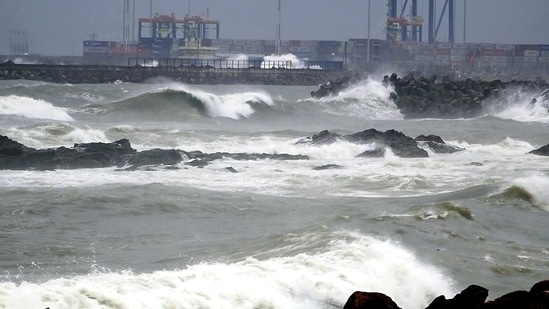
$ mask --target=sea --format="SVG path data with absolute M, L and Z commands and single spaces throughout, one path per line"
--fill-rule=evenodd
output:
M 175 167 L 161 166 L 132 170 L 115 167 L 47 170 L 0 170 L 0 309 L 188 308 L 291 309 L 342 308 L 353 291 L 380 292 L 390 296 L 401 308 L 424 308 L 440 294 L 449 299 L 473 283 L 489 289 L 488 301 L 515 290 L 529 290 L 534 283 L 549 278 L 549 158 L 527 153 L 549 143 L 549 114 L 540 101 L 529 105 L 535 94 L 516 90 L 491 102 L 480 117 L 465 119 L 406 119 L 389 98 L 392 89 L 381 84 L 385 72 L 371 75 L 335 96 L 319 99 L 310 98 L 316 86 L 233 85 L 190 85 L 160 78 L 139 84 L 118 82 L 107 84 L 58 84 L 24 80 L 0 81 L 0 134 L 35 149 L 71 147 L 76 143 L 112 142 L 126 137 L 137 151 L 157 148 L 187 151 L 308 155 L 309 159 L 296 160 L 220 158 L 203 167 L 191 166 L 186 159 Z M 399 158 L 389 150 L 379 159 L 356 156 L 376 145 L 340 141 L 325 146 L 299 142 L 323 130 L 346 135 L 372 129 L 383 131 L 394 129 L 410 137 L 433 134 L 463 150 L 452 154 L 436 153 L 427 148 L 429 158 Z

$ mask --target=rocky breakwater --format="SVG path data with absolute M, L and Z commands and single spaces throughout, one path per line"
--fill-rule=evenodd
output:
M 549 309 L 549 280 L 544 280 L 533 285 L 529 291 L 519 290 L 511 292 L 493 300 L 487 301 L 488 293 L 488 289 L 477 285 L 471 285 L 450 299 L 446 299 L 444 295 L 439 296 L 432 301 L 425 309 Z M 344 309 L 401 309 L 390 297 L 382 293 L 376 292 L 369 292 L 355 291 L 348 299 L 343 308 Z
M 490 81 L 474 80 L 470 78 L 462 80 L 452 80 L 447 76 L 443 76 L 440 80 L 436 74 L 426 77 L 415 78 L 413 74 L 408 74 L 401 78 L 394 72 L 393 74 L 384 76 L 382 83 L 386 86 L 394 89 L 389 98 L 394 102 L 402 114 L 409 118 L 422 118 L 426 117 L 437 118 L 468 118 L 481 116 L 487 107 L 495 107 L 505 101 L 506 97 L 518 91 L 523 91 L 527 93 L 538 93 L 543 90 L 549 88 L 549 84 L 545 80 L 527 81 L 503 81 L 498 79 Z M 320 85 L 319 89 L 310 93 L 313 98 L 320 98 L 337 95 L 341 91 L 351 86 L 361 79 L 354 76 L 347 76 Z
M 421 77 L 416 79 L 412 73 L 400 78 L 394 73 L 390 76 L 384 76 L 383 83 L 388 86 L 392 86 L 394 90 L 390 96 L 402 114 L 409 118 L 429 117 L 444 118 L 464 118 L 477 117 L 482 114 L 487 106 L 493 106 L 498 104 L 498 100 L 502 101 L 513 92 L 520 91 L 533 93 L 541 91 L 549 86 L 545 80 L 533 81 L 504 81 L 500 80 L 484 81 L 468 78 L 464 80 L 452 80 L 447 76 L 443 76 L 441 80 L 434 74 L 429 77 Z

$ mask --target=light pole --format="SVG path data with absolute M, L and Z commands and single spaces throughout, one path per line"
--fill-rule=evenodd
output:
M 463 42 L 465 45 L 466 41 L 466 17 L 467 11 L 466 13 L 467 7 L 467 0 L 464 0 L 464 11 L 463 32 Z
M 368 15 L 367 34 L 367 62 L 369 65 L 370 61 L 370 16 L 371 0 L 368 0 Z
M 276 49 L 275 53 L 276 55 L 280 55 L 281 44 L 280 39 L 281 35 L 280 31 L 281 33 L 281 0 L 278 0 L 277 2 L 278 16 L 278 23 L 276 29 Z

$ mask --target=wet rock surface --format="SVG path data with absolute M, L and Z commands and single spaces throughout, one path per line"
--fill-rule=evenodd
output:
M 452 80 L 449 76 L 445 75 L 440 78 L 435 74 L 428 77 L 421 76 L 417 78 L 412 74 L 408 74 L 401 78 L 395 72 L 390 75 L 385 75 L 382 82 L 386 87 L 391 87 L 395 90 L 389 96 L 403 115 L 407 118 L 469 118 L 481 116 L 488 105 L 497 105 L 497 100 L 504 101 L 509 94 L 519 91 L 538 93 L 548 88 L 549 84 L 545 80 L 527 81 L 503 81 L 498 79 L 490 81 L 474 80 L 470 78 L 462 80 Z M 349 76 L 322 84 L 318 90 L 311 92 L 311 97 L 320 98 L 337 95 L 341 91 L 356 83 L 359 79 L 354 76 Z
M 549 308 L 549 279 L 535 283 L 529 291 L 516 290 L 490 301 L 486 301 L 489 294 L 489 290 L 481 286 L 475 285 L 470 285 L 452 298 L 448 299 L 443 295 L 436 297 L 425 309 L 545 309 Z M 348 299 L 343 309 L 400 309 L 396 303 L 388 296 L 382 293 L 376 292 L 367 292 L 355 291 Z
M 416 138 L 409 137 L 398 131 L 394 130 L 389 130 L 382 132 L 375 129 L 370 129 L 360 132 L 346 135 L 330 132 L 326 130 L 300 140 L 296 143 L 306 143 L 316 145 L 330 144 L 339 141 L 344 141 L 359 144 L 371 144 L 373 148 L 362 153 L 358 156 L 367 157 L 384 157 L 386 149 L 390 149 L 394 155 L 406 158 L 412 158 L 429 157 L 428 152 L 423 148 L 428 147 L 432 151 L 436 153 L 451 153 L 463 150 L 462 148 L 446 144 L 441 137 L 434 135 L 422 135 Z

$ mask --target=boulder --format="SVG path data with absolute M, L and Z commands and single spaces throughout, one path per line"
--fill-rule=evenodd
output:
M 325 97 L 332 96 L 337 96 L 341 91 L 346 89 L 362 79 L 358 73 L 352 76 L 346 76 L 339 78 L 335 80 L 331 80 L 328 82 L 320 85 L 318 90 L 314 91 L 311 91 L 311 97 L 318 99 Z
M 476 81 L 469 78 L 465 80 L 453 80 L 448 76 L 443 76 L 440 82 L 436 82 L 437 76 L 415 78 L 411 73 L 399 78 L 395 72 L 390 77 L 386 75 L 381 82 L 386 86 L 395 89 L 389 97 L 395 104 L 406 118 L 421 118 L 425 117 L 448 118 L 467 118 L 476 117 L 482 114 L 486 105 L 497 106 L 503 97 L 519 90 L 527 92 L 537 92 L 541 89 L 547 88 L 547 81 L 519 81 L 504 82 L 500 80 L 486 81 Z
M 415 138 L 419 145 L 424 145 L 428 147 L 435 153 L 452 153 L 464 150 L 464 149 L 459 147 L 446 144 L 441 137 L 436 135 L 431 134 L 429 135 L 421 135 Z
M 481 286 L 475 285 L 471 285 L 450 299 L 446 299 L 444 295 L 436 297 L 425 309 L 529 309 L 549 309 L 549 280 L 543 280 L 533 285 L 530 291 L 516 290 L 490 301 L 486 301 L 488 294 L 488 290 Z M 395 309 L 400 307 L 388 296 L 382 293 L 374 292 L 363 292 L 357 291 L 350 296 L 342 309 Z
M 382 132 L 375 129 L 369 129 L 357 133 L 346 135 L 331 132 L 324 130 L 319 133 L 312 136 L 300 139 L 296 144 L 301 144 L 306 143 L 315 145 L 330 144 L 339 141 L 345 141 L 357 144 L 371 144 L 378 145 L 372 150 L 368 150 L 358 156 L 365 157 L 378 157 L 383 156 L 387 148 L 391 150 L 396 156 L 408 158 L 428 157 L 427 151 L 419 147 L 418 143 L 415 139 L 395 130 L 389 130 Z
M 480 305 L 484 303 L 488 295 L 488 291 L 486 288 L 476 285 L 470 285 L 460 293 L 456 295 L 451 299 L 447 299 L 442 295 L 434 299 L 432 303 L 427 306 L 426 309 L 453 309 L 476 308 Z
M 549 144 L 544 146 L 543 146 L 537 149 L 533 150 L 527 153 L 532 154 L 544 156 L 549 156 Z
M 186 161 L 184 165 L 202 167 L 208 165 L 211 161 L 224 158 L 230 158 L 236 160 L 308 160 L 309 156 L 278 153 L 274 154 L 258 153 L 236 153 L 218 152 L 209 154 L 198 151 L 187 151 L 172 149 L 152 149 L 139 152 L 131 147 L 129 140 L 123 139 L 110 143 L 99 142 L 75 144 L 72 148 L 63 147 L 47 149 L 36 149 L 25 146 L 5 136 L 0 136 L 0 170 L 13 169 L 17 170 L 24 169 L 46 170 L 88 168 L 115 167 L 124 167 L 124 170 L 130 171 L 141 167 L 162 166 L 175 168 L 178 163 Z
M 382 293 L 372 292 L 366 292 L 356 291 L 349 297 L 343 308 L 344 309 L 401 309 L 390 297 Z

